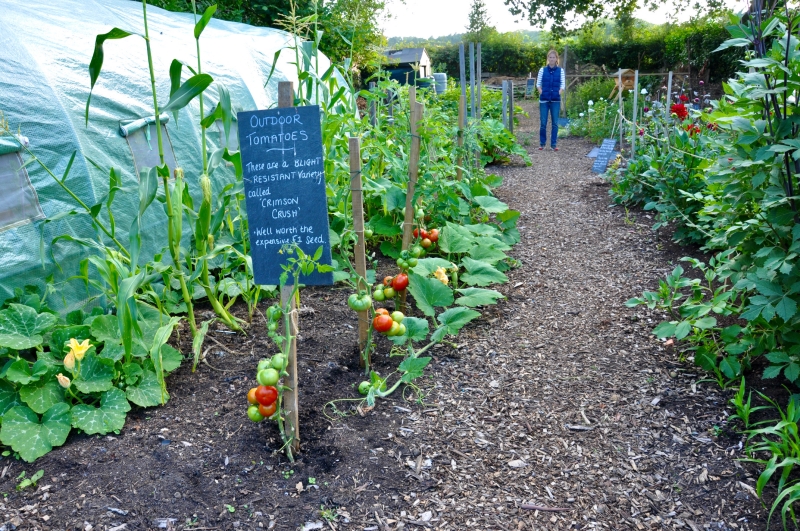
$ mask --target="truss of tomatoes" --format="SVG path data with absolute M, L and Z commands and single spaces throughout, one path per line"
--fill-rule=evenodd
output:
M 402 322 L 405 317 L 403 313 L 399 311 L 390 312 L 384 308 L 379 308 L 375 310 L 376 315 L 372 323 L 373 329 L 378 332 L 390 336 L 401 336 L 406 334 L 406 327 Z
M 415 228 L 413 232 L 414 239 L 420 239 L 419 244 L 425 251 L 435 245 L 439 238 L 439 229 L 434 228 L 427 231 L 425 228 Z
M 250 405 L 247 411 L 247 416 L 254 422 L 259 422 L 265 418 L 275 418 L 278 406 L 279 391 L 277 387 L 281 374 L 285 371 L 287 360 L 283 354 L 278 353 L 271 357 L 263 359 L 259 362 L 256 376 L 259 386 L 252 388 L 248 391 L 247 398 Z

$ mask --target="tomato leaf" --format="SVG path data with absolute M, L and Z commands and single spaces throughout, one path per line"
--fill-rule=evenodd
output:
M 83 393 L 103 392 L 111 388 L 113 384 L 112 381 L 114 374 L 114 363 L 112 360 L 101 358 L 90 352 L 80 361 L 80 372 L 73 381 L 75 388 Z
M 404 373 L 401 379 L 404 383 L 409 383 L 415 379 L 423 375 L 423 370 L 429 363 L 431 359 L 430 357 L 423 357 L 415 358 L 409 357 L 404 360 L 397 368 Z
M 56 315 L 49 313 L 39 313 L 34 309 L 26 305 L 11 303 L 8 308 L 0 312 L 0 347 L 4 347 L 19 350 L 34 348 L 43 343 L 42 333 L 55 326 L 58 320 Z
M 447 335 L 457 335 L 461 328 L 474 319 L 482 315 L 477 311 L 461 307 L 457 307 L 449 309 L 437 316 L 437 320 L 442 324 L 434 332 L 431 337 L 431 341 L 440 342 Z
M 17 406 L 10 409 L 4 414 L 0 434 L 0 441 L 17 452 L 24 461 L 31 462 L 49 452 L 53 447 L 63 445 L 71 429 L 69 405 L 64 402 L 60 402 L 49 408 L 40 420 L 37 414 L 29 408 L 22 406 Z
M 409 276 L 409 285 L 407 289 L 409 293 L 413 296 L 416 302 L 417 308 L 425 314 L 431 317 L 435 315 L 434 307 L 442 307 L 452 305 L 454 301 L 453 290 L 435 278 L 426 278 L 416 274 L 412 273 Z
M 493 266 L 485 262 L 474 260 L 465 256 L 461 264 L 466 268 L 467 272 L 461 275 L 461 280 L 468 285 L 486 286 L 495 283 L 504 283 L 508 281 L 508 277 Z
M 20 389 L 20 397 L 25 404 L 31 409 L 37 413 L 42 414 L 49 410 L 54 405 L 64 401 L 64 390 L 58 383 L 54 376 L 47 378 L 43 378 Z
M 83 404 L 76 405 L 71 409 L 72 426 L 83 431 L 88 435 L 95 434 L 104 434 L 115 431 L 121 430 L 124 426 L 127 412 L 131 409 L 124 392 L 115 387 L 113 387 L 101 395 L 101 404 L 99 408 Z
M 456 305 L 471 307 L 492 305 L 496 304 L 498 299 L 505 299 L 505 296 L 501 293 L 495 290 L 479 288 L 473 288 L 457 289 L 456 291 L 462 295 L 455 300 Z
M 162 404 L 162 391 L 161 386 L 155 372 L 151 370 L 145 370 L 138 385 L 128 387 L 126 391 L 126 395 L 129 401 L 141 407 L 150 407 L 157 406 Z

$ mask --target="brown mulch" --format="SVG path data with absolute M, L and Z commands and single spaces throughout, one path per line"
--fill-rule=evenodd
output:
M 519 135 L 528 141 L 533 167 L 515 164 L 489 169 L 505 178 L 497 196 L 522 213 L 518 226 L 523 240 L 512 252 L 520 267 L 509 272 L 509 282 L 497 288 L 508 298 L 461 332 L 455 345 L 432 349 L 433 361 L 420 383 L 425 395 L 398 392 L 369 411 L 354 408 L 359 402 L 331 400 L 358 397 L 353 388 L 363 378 L 357 366 L 355 316 L 346 306 L 347 290 L 317 287 L 303 292 L 299 343 L 302 453 L 293 465 L 280 455 L 275 426 L 249 423 L 244 414 L 256 360 L 272 352 L 259 317 L 245 337 L 212 329 L 207 361 L 193 375 L 187 362 L 170 379 L 171 400 L 165 407 L 132 412 L 122 433 L 102 437 L 74 436 L 33 465 L 7 458 L 2 461 L 0 516 L 5 529 L 102 530 L 187 529 L 364 530 L 519 530 L 604 529 L 766 530 L 766 514 L 753 492 L 758 469 L 742 462 L 741 438 L 726 428 L 729 396 L 649 333 L 661 317 L 646 310 L 625 308 L 624 301 L 654 286 L 686 251 L 655 237 L 646 213 L 609 208 L 608 185 L 591 171 L 590 143 L 574 137 L 559 140 L 560 152 L 538 151 L 537 105 L 526 102 L 532 117 L 519 123 Z M 389 342 L 379 337 L 378 370 L 388 375 L 401 359 L 388 357 Z M 36 489 L 15 490 L 20 472 L 41 470 L 45 472 Z M 392 271 L 386 262 L 378 273 Z

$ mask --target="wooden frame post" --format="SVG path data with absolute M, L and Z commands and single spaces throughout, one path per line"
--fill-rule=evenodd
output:
M 464 44 L 460 42 L 459 47 L 459 58 L 460 78 L 461 94 L 466 102 L 466 84 L 465 53 Z
M 288 376 L 285 377 L 285 385 L 291 389 L 284 392 L 283 406 L 286 413 L 286 432 L 291 437 L 293 452 L 297 453 L 300 449 L 299 411 L 298 388 L 297 347 L 296 339 L 299 328 L 299 318 L 297 310 L 297 298 L 293 297 L 294 285 L 285 285 L 280 289 L 281 305 L 285 309 L 288 303 L 291 341 L 289 347 L 287 369 Z M 293 82 L 279 82 L 278 93 L 278 107 L 294 107 L 294 99 Z
M 373 128 L 377 125 L 377 118 L 376 103 L 374 99 L 371 99 L 369 105 L 369 111 L 370 123 Z M 369 86 L 368 86 L 370 94 L 374 97 L 374 95 L 376 84 L 375 82 L 369 82 Z
M 672 104 L 671 102 L 672 92 L 673 76 L 673 72 L 669 70 L 668 75 L 667 87 L 666 102 L 666 106 L 665 110 L 666 116 L 669 116 L 669 110 Z
M 469 79 L 470 89 L 470 120 L 475 120 L 475 105 L 476 101 L 475 88 L 476 85 L 475 80 L 475 46 L 473 42 L 469 42 L 469 58 L 470 62 L 469 69 L 470 81 Z
M 420 153 L 420 138 L 418 132 L 418 123 L 422 118 L 424 110 L 424 105 L 416 101 L 415 92 L 412 86 L 409 91 L 410 115 L 410 127 L 411 141 L 409 157 L 409 179 L 407 187 L 405 206 L 405 213 L 403 227 L 402 250 L 407 250 L 410 244 L 413 230 L 413 225 L 415 217 L 415 202 L 414 200 L 415 188 L 418 177 L 418 172 Z M 400 295 L 400 311 L 405 313 L 406 307 L 406 300 L 407 290 L 403 290 Z
M 508 129 L 507 109 L 508 103 L 507 81 L 503 79 L 501 92 L 502 96 L 501 113 L 501 120 L 504 127 Z
M 464 144 L 465 115 L 466 113 L 466 100 L 464 94 L 459 96 L 458 119 L 457 145 L 458 153 L 456 167 L 456 176 L 457 180 L 461 180 L 463 176 L 463 172 L 462 168 L 463 160 L 461 152 Z
M 355 232 L 357 236 L 357 240 L 354 252 L 356 273 L 361 277 L 356 288 L 360 291 L 369 289 L 365 279 L 367 275 L 363 207 L 361 165 L 360 138 L 356 137 L 349 137 L 349 159 L 351 180 L 350 184 L 351 190 L 353 223 Z M 360 363 L 360 367 L 369 367 L 371 363 L 370 355 L 367 344 L 370 324 L 369 317 L 369 310 L 358 312 L 358 320 Z
M 481 115 L 482 89 L 482 55 L 481 44 L 479 41 L 477 44 L 477 63 L 476 68 L 477 72 L 476 76 L 477 80 L 477 89 L 476 112 L 476 116 L 480 121 Z
M 622 153 L 623 147 L 623 120 L 624 116 L 623 112 L 622 93 L 623 88 L 622 81 L 622 70 L 623 69 L 619 68 L 618 73 L 618 95 L 617 93 L 619 119 L 620 153 Z
M 509 79 L 508 84 L 508 122 L 509 130 L 513 135 L 514 131 L 514 88 L 513 81 Z
M 567 101 L 567 95 L 568 87 L 565 82 L 564 96 L 563 100 L 563 104 L 561 105 L 560 116 L 566 117 L 567 115 L 566 107 Z M 563 59 L 563 64 L 562 68 L 564 72 L 566 80 L 567 58 L 568 47 L 566 44 L 564 48 Z
M 636 138 L 638 134 L 637 120 L 639 85 L 639 71 L 635 69 L 634 86 L 633 106 L 632 115 L 632 125 L 631 154 L 631 158 L 635 157 Z

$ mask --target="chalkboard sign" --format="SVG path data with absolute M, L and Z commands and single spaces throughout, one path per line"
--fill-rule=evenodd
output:
M 531 96 L 533 95 L 536 81 L 536 79 L 530 78 L 528 80 L 527 78 L 526 91 L 526 97 Z
M 278 252 L 287 244 L 297 243 L 303 251 L 312 255 L 322 245 L 323 251 L 320 263 L 331 265 L 328 216 L 321 136 L 320 111 L 318 106 L 302 106 L 238 113 L 238 128 L 255 284 L 277 285 L 288 255 Z M 332 273 L 315 273 L 300 277 L 301 283 L 308 285 L 329 285 L 333 283 Z
M 591 170 L 596 173 L 605 173 L 607 167 L 611 157 L 613 154 L 616 143 L 616 139 L 604 139 L 597 153 L 595 162 Z

